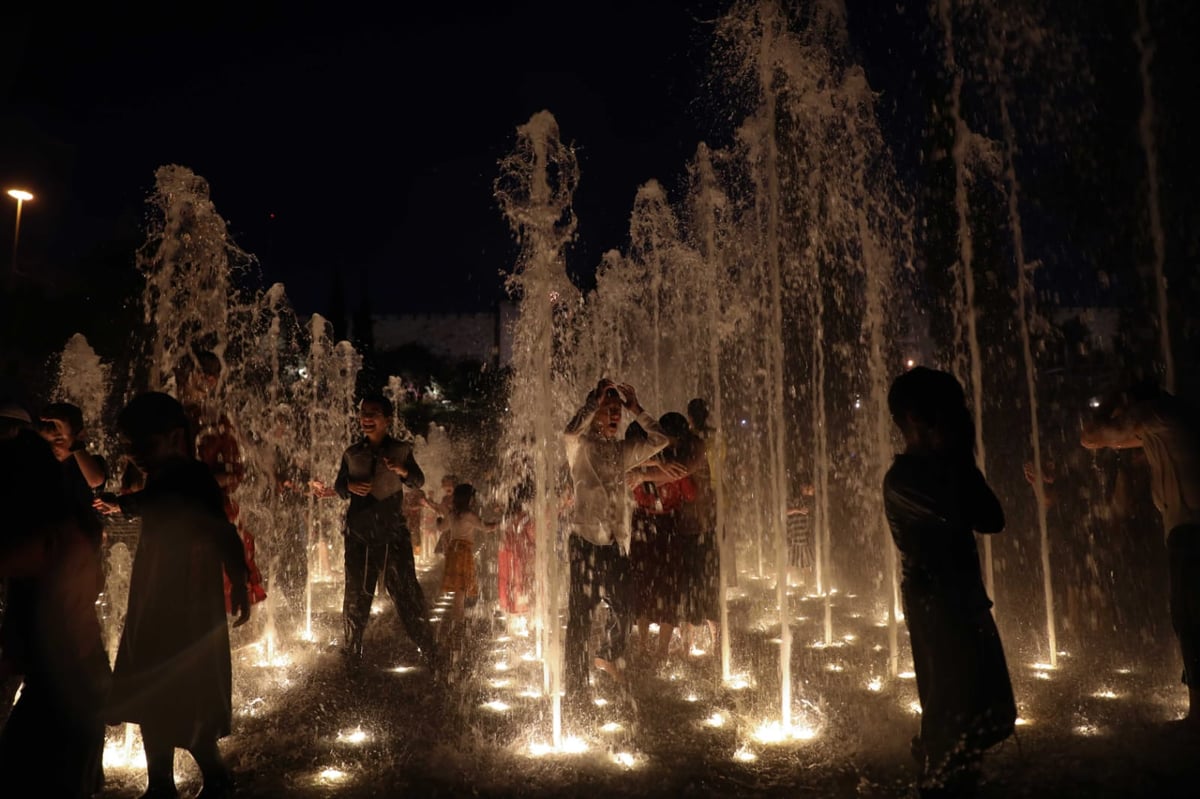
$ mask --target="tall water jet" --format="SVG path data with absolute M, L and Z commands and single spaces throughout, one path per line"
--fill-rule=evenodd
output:
M 838 4 L 817 3 L 784 12 L 777 3 L 741 3 L 725 25 L 741 70 L 738 95 L 758 102 L 752 117 L 740 130 L 754 202 L 753 223 L 762 232 L 758 251 L 767 296 L 755 335 L 763 340 L 768 459 L 764 474 L 773 530 L 781 525 L 775 508 L 787 509 L 788 489 L 785 467 L 792 460 L 797 483 L 813 485 L 814 578 L 824 604 L 823 643 L 833 644 L 834 579 L 850 584 L 867 581 L 882 587 L 888 612 L 890 663 L 898 660 L 896 562 L 878 491 L 890 446 L 886 398 L 890 364 L 900 362 L 896 352 L 901 314 L 885 307 L 898 265 L 912 264 L 911 202 L 904 196 L 875 112 L 876 98 L 861 67 L 850 61 L 844 9 Z
M 1036 365 L 1034 357 L 1030 321 L 1033 290 L 1031 275 L 1036 266 L 1026 261 L 1020 206 L 1020 186 L 1016 170 L 1016 134 L 1009 110 L 1009 91 L 1002 75 L 995 75 L 1000 88 L 999 109 L 1005 147 L 1004 160 L 1004 187 L 1009 229 L 1012 238 L 1013 256 L 1017 273 L 1017 318 L 1020 336 L 1030 418 L 1030 439 L 1033 467 L 1033 483 L 1039 532 L 1049 665 L 1057 666 L 1057 641 L 1052 583 L 1049 536 L 1038 408 Z
M 332 341 L 333 325 L 319 314 L 313 314 L 309 322 L 309 347 L 304 378 L 307 390 L 302 394 L 306 407 L 308 455 L 307 473 L 314 479 L 331 485 L 339 469 L 343 450 L 356 434 L 355 386 L 363 360 L 348 341 Z M 309 546 L 309 559 L 305 601 L 305 637 L 311 639 L 314 634 L 312 624 L 315 586 L 334 584 L 334 571 L 339 561 L 338 546 L 341 542 L 342 510 L 337 503 L 321 502 L 309 491 L 306 524 Z
M 558 553 L 557 475 L 562 465 L 560 422 L 570 414 L 569 364 L 564 362 L 555 316 L 577 305 L 577 292 L 566 275 L 564 248 L 575 236 L 576 220 L 571 204 L 579 175 L 573 148 L 561 142 L 557 122 L 551 114 L 543 110 L 518 129 L 515 151 L 500 162 L 500 173 L 493 190 L 522 250 L 508 286 L 519 299 L 520 311 L 514 332 L 513 365 L 510 406 L 519 410 L 508 432 L 510 451 L 528 452 L 534 485 L 536 611 L 543 658 L 544 687 L 552 702 L 552 742 L 556 748 L 562 745 L 561 695 L 563 659 L 560 617 L 561 571 Z
M 970 203 L 968 195 L 968 153 L 973 137 L 962 114 L 962 95 L 964 75 L 956 59 L 951 0 L 938 0 L 937 11 L 944 35 L 944 61 L 947 71 L 952 77 L 950 100 L 951 121 L 954 127 L 951 151 L 955 172 L 954 200 L 957 219 L 958 262 L 954 271 L 957 307 L 954 319 L 956 332 L 954 372 L 962 382 L 970 387 L 975 428 L 976 461 L 981 471 L 986 477 L 986 453 L 984 441 L 982 358 L 977 325 L 974 265 L 974 238 L 970 222 Z M 994 603 L 995 599 L 993 544 L 991 536 L 981 536 L 984 552 L 983 565 L 986 589 Z M 962 342 L 965 332 L 967 364 L 962 363 Z
M 719 215 L 727 203 L 714 172 L 710 149 L 703 143 L 699 146 L 693 168 L 695 187 L 694 203 L 696 232 L 705 273 L 703 279 L 706 286 L 704 315 L 715 330 L 708 337 L 708 365 L 711 387 L 713 428 L 708 438 L 716 511 L 715 517 L 718 559 L 720 646 L 721 672 L 723 682 L 732 677 L 732 656 L 729 626 L 728 590 L 736 573 L 736 548 L 726 530 L 725 485 L 725 450 L 722 393 L 721 346 L 726 326 L 722 317 L 722 291 L 727 289 L 722 254 L 718 244 Z
M 1134 37 L 1139 54 L 1139 72 L 1143 97 L 1143 103 L 1138 126 L 1139 135 L 1146 161 L 1147 175 L 1147 200 L 1153 252 L 1153 272 L 1155 284 L 1155 297 L 1158 314 L 1159 340 L 1164 370 L 1164 388 L 1173 394 L 1176 390 L 1175 369 L 1169 323 L 1167 284 L 1165 273 L 1165 238 L 1160 201 L 1158 152 L 1155 134 L 1155 109 L 1151 71 L 1155 51 L 1146 0 L 1138 0 L 1138 28 Z

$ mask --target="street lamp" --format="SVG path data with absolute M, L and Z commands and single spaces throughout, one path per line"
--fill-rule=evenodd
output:
M 16 219 L 13 244 L 12 261 L 11 269 L 15 276 L 17 272 L 17 257 L 21 217 L 22 208 L 25 201 L 29 201 L 33 199 L 33 195 L 29 192 L 21 189 L 9 189 L 6 194 L 17 200 Z

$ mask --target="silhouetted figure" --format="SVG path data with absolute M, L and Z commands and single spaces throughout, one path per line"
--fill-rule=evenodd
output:
M 1189 711 L 1186 718 L 1192 726 L 1200 726 L 1200 422 L 1192 408 L 1153 382 L 1144 380 L 1103 400 L 1094 417 L 1084 425 L 1080 443 L 1087 448 L 1143 448 L 1150 469 L 1152 498 L 1162 517 L 1168 553 L 1170 612 L 1184 662 L 1183 680 L 1189 687 Z
M 901 590 L 922 711 L 920 737 L 913 750 L 922 759 L 921 796 L 957 795 L 974 784 L 982 751 L 1012 735 L 1017 712 L 1004 655 L 982 577 L 974 533 L 999 533 L 1006 523 L 1001 506 L 974 462 L 974 431 L 961 387 L 952 375 L 917 366 L 895 380 L 888 395 L 889 412 L 905 437 L 905 450 L 895 458 L 883 485 L 886 515 L 901 558 Z
M 229 795 L 233 779 L 218 749 L 218 740 L 231 732 L 232 668 L 222 569 L 229 579 L 232 608 L 238 615 L 235 627 L 249 620 L 248 578 L 242 539 L 225 514 L 224 498 L 208 467 L 191 455 L 192 436 L 184 407 L 169 395 L 154 392 L 135 397 L 118 416 L 118 429 L 127 442 L 131 460 L 147 478 L 141 491 L 96 501 L 101 510 L 141 516 L 142 526 L 131 574 L 128 609 L 115 663 L 109 723 L 131 722 L 140 725 L 147 762 L 149 785 L 146 797 L 177 797 L 174 781 L 174 749 L 188 749 L 204 776 L 204 797 Z
M 95 606 L 103 582 L 98 552 L 86 527 L 93 511 L 72 500 L 60 478 L 60 467 L 48 444 L 28 429 L 0 442 L 0 504 L 5 510 L 0 546 L 0 577 L 9 581 L 9 601 L 0 631 L 0 673 L 24 680 L 20 696 L 0 731 L 0 783 L 6 796 L 89 797 L 104 786 L 101 767 L 104 738 L 103 711 L 111 676 Z

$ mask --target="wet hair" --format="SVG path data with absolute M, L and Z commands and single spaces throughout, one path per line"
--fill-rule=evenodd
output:
M 947 449 L 953 453 L 973 457 L 975 440 L 974 424 L 968 411 L 962 386 L 954 376 L 946 372 L 918 366 L 902 374 L 894 380 L 888 394 L 888 407 L 894 421 L 902 428 L 908 424 L 910 418 L 941 433 Z
M 679 440 L 687 438 L 691 430 L 687 417 L 680 413 L 676 412 L 667 412 L 660 417 L 659 424 L 663 431 L 665 433 L 673 439 Z
M 40 418 L 62 421 L 68 426 L 73 434 L 78 434 L 83 428 L 83 418 L 81 409 L 76 405 L 65 402 L 55 402 L 46 406 L 40 414 Z
M 360 402 L 360 408 L 367 404 L 375 404 L 380 408 L 384 416 L 391 417 L 394 413 L 394 407 L 391 401 L 387 397 L 380 394 L 369 394 L 363 396 Z
M 648 434 L 639 422 L 633 420 L 627 427 L 624 436 L 626 440 L 634 440 L 643 441 L 648 438 Z
M 689 401 L 687 407 L 687 415 L 696 430 L 703 431 L 710 429 L 708 426 L 709 410 L 705 401 L 703 398 L 697 397 Z
M 472 484 L 466 483 L 461 483 L 456 485 L 452 496 L 452 513 L 457 516 L 462 515 L 470 511 L 475 497 L 475 490 Z
M 137 396 L 122 410 L 117 419 L 117 428 L 133 440 L 143 440 L 149 436 L 168 433 L 177 429 L 183 429 L 187 433 L 189 429 L 188 417 L 181 403 L 170 395 L 160 392 L 148 392 Z

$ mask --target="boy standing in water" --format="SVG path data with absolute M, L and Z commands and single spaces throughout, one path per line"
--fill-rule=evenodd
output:
M 431 669 L 435 659 L 435 645 L 422 590 L 416 576 L 411 533 L 406 523 L 403 504 L 403 490 L 422 488 L 424 474 L 414 458 L 412 444 L 400 441 L 390 435 L 388 427 L 393 414 L 391 401 L 382 396 L 368 396 L 361 401 L 360 422 L 363 438 L 345 450 L 333 490 L 340 498 L 350 500 L 344 531 L 345 540 L 344 651 L 353 664 L 361 661 L 364 635 L 380 573 L 401 622 Z

